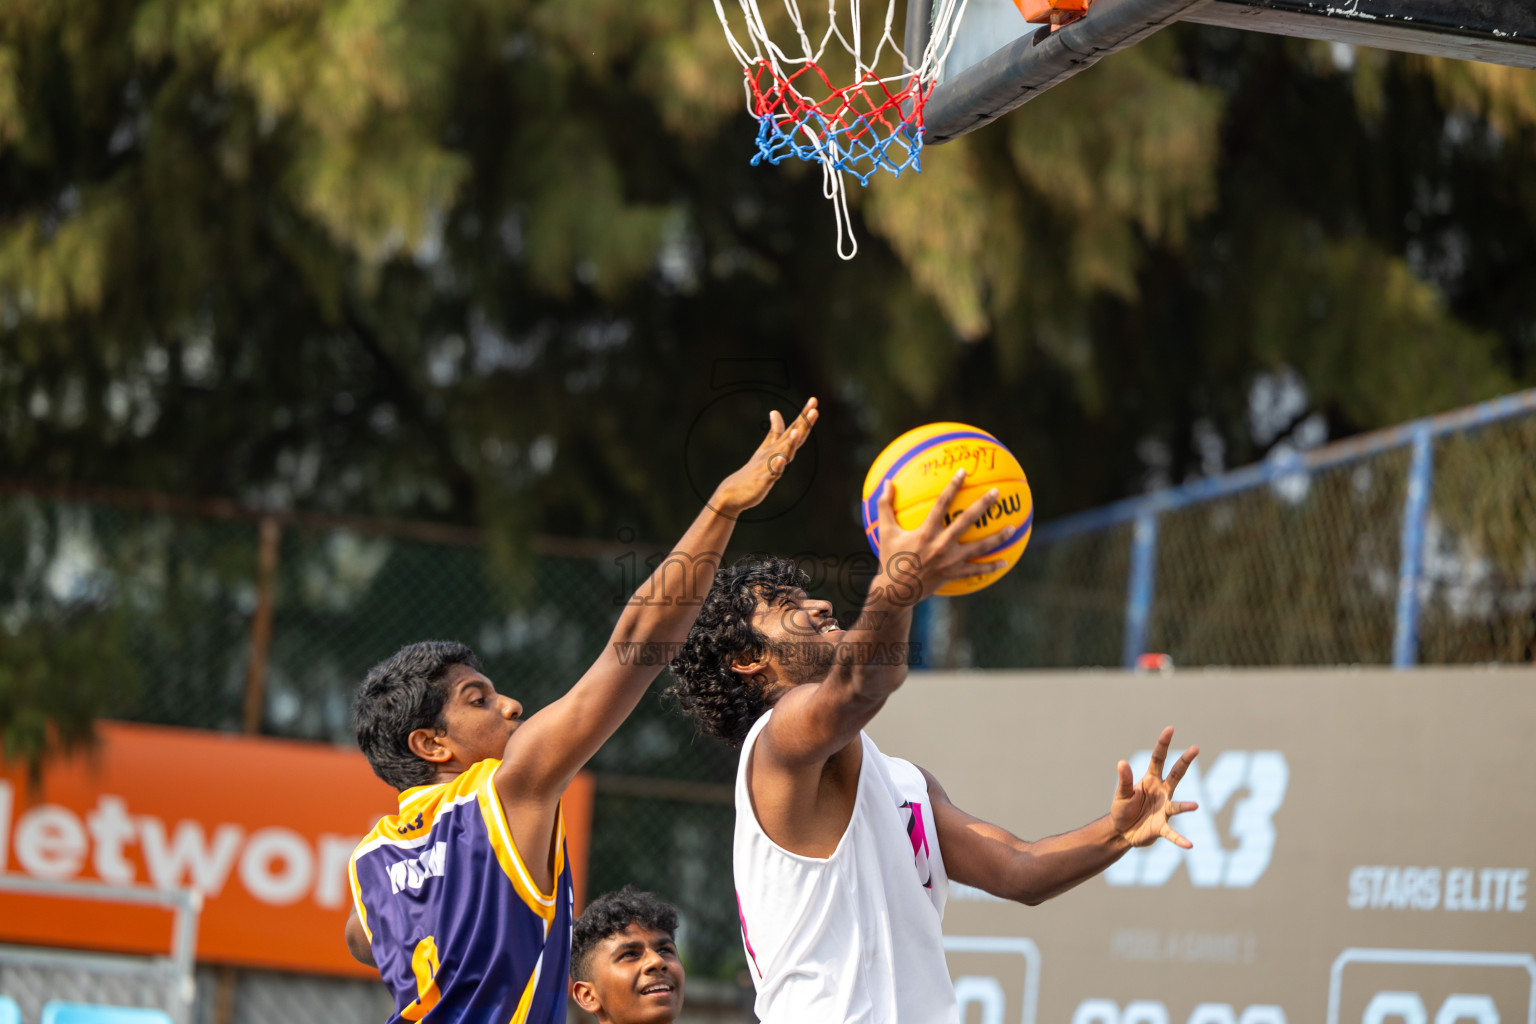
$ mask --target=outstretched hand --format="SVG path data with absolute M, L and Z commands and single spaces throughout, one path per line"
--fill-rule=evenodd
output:
M 960 535 L 988 514 L 1000 495 L 995 487 L 974 501 L 951 520 L 946 517 L 966 478 L 965 469 L 958 470 L 933 504 L 923 521 L 911 530 L 902 529 L 896 517 L 894 484 L 885 482 L 877 499 L 879 556 L 890 599 L 900 605 L 914 604 L 951 580 L 992 573 L 1007 566 L 1004 560 L 977 561 L 1012 536 L 1015 527 L 1007 526 L 997 533 L 969 542 L 960 542 Z
M 1174 732 L 1171 726 L 1162 731 L 1153 750 L 1147 770 L 1139 782 L 1134 782 L 1131 766 L 1123 760 L 1117 764 L 1118 780 L 1110 811 L 1111 824 L 1130 845 L 1138 847 L 1152 845 L 1160 836 L 1185 849 L 1192 848 L 1192 843 L 1172 828 L 1168 820 L 1178 814 L 1198 809 L 1195 802 L 1177 802 L 1172 799 L 1176 788 L 1199 751 L 1197 745 L 1187 748 L 1164 777 L 1163 767 Z
M 795 421 L 787 426 L 778 410 L 770 411 L 770 426 L 767 435 L 744 466 L 722 481 L 709 504 L 717 513 L 732 519 L 761 502 L 781 476 L 809 435 L 819 416 L 817 398 L 810 398 Z

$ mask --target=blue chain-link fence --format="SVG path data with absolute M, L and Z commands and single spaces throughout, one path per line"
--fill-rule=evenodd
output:
M 978 596 L 948 602 L 928 618 L 930 648 L 946 653 L 945 664 L 980 667 L 1133 666 L 1143 652 L 1165 653 L 1178 665 L 1282 665 L 1512 663 L 1536 661 L 1536 390 L 1299 453 L 1290 450 L 1263 463 L 1043 524 L 1014 573 Z

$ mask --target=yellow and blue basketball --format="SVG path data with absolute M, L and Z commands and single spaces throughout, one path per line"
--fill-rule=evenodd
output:
M 963 487 L 957 493 L 945 519 L 957 515 L 992 488 L 999 490 L 999 499 L 990 513 L 960 536 L 966 542 L 997 534 L 1006 526 L 1015 526 L 1015 535 L 977 561 L 1005 560 L 1005 568 L 980 576 L 951 581 L 936 591 L 943 596 L 973 593 L 997 581 L 1014 566 L 1028 542 L 1032 530 L 1033 506 L 1029 484 L 1017 459 L 992 435 L 971 425 L 939 421 L 904 432 L 881 452 L 868 471 L 862 490 L 862 515 L 867 539 L 878 556 L 878 497 L 885 481 L 893 483 L 896 520 L 903 529 L 913 529 L 920 524 L 959 468 L 968 471 Z

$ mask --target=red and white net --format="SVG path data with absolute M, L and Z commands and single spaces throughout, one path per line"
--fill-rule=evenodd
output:
M 902 50 L 893 33 L 897 0 L 886 0 L 882 21 L 866 28 L 859 0 L 828 1 L 825 23 L 808 24 L 795 0 L 783 0 L 784 14 L 775 14 L 773 27 L 794 40 L 782 46 L 770 39 L 769 24 L 755 0 L 738 0 L 741 18 L 734 27 L 721 0 L 713 0 L 728 42 L 742 66 L 748 110 L 758 123 L 757 150 L 751 162 L 777 164 L 790 157 L 821 163 L 825 196 L 833 200 L 837 218 L 839 255 L 848 260 L 858 252 L 848 215 L 845 173 L 865 185 L 882 169 L 899 176 L 905 170 L 919 171 L 923 136 L 923 108 L 939 76 L 963 14 L 966 0 L 936 0 L 927 44 L 915 62 Z

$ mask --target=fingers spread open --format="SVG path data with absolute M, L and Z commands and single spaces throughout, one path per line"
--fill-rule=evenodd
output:
M 1190 801 L 1185 801 L 1181 802 L 1170 802 L 1168 805 L 1167 816 L 1170 817 L 1198 809 L 1198 803 Z
M 894 484 L 890 481 L 886 481 L 882 484 L 877 501 L 878 521 L 878 529 L 877 546 L 883 547 L 889 543 L 894 531 L 898 528 L 894 505 Z
M 955 496 L 963 485 L 966 475 L 966 470 L 962 468 L 957 471 L 935 501 L 924 522 L 937 528 L 941 526 Z
M 788 454 L 791 460 L 808 437 L 812 428 L 819 418 L 819 412 L 816 398 L 811 398 L 794 422 L 790 426 L 790 432 Z
M 1192 762 L 1199 753 L 1199 747 L 1191 746 L 1185 751 L 1175 763 L 1167 775 L 1167 780 L 1169 784 L 1169 792 L 1172 793 L 1184 776 Z
M 958 544 L 959 551 L 967 558 L 977 558 L 988 554 L 1008 541 L 1016 531 L 1016 527 L 1008 525 L 1001 530 L 987 536 L 974 541 Z
M 1166 727 L 1162 732 L 1153 749 L 1149 763 L 1148 772 L 1160 779 L 1163 777 L 1163 768 L 1171 741 L 1173 733 L 1172 727 Z
M 1003 559 L 980 562 L 965 561 L 957 564 L 951 571 L 946 574 L 948 579 L 960 579 L 987 575 L 1005 569 L 1007 564 Z
M 797 417 L 794 425 L 802 428 L 802 436 L 806 434 L 819 417 L 818 400 L 812 396 L 807 402 Z
M 1117 783 L 1116 796 L 1120 799 L 1130 799 L 1134 794 L 1134 783 L 1133 774 L 1127 761 L 1122 760 L 1117 763 Z
M 1191 849 L 1193 845 L 1189 840 L 1173 829 L 1169 826 L 1165 824 L 1160 833 L 1162 837 L 1167 839 L 1183 849 Z
M 980 520 L 998 500 L 999 492 L 994 488 L 973 502 L 959 515 L 952 520 L 946 530 L 947 539 L 953 539 Z
M 777 409 L 769 411 L 769 428 L 759 450 L 775 450 L 784 454 L 785 458 L 792 461 L 795 452 L 803 443 L 819 416 L 816 398 L 811 398 L 802 409 L 794 421 L 787 426 L 781 413 Z
M 797 426 L 791 426 L 784 438 L 780 449 L 788 461 L 793 461 L 805 438 L 804 428 Z

